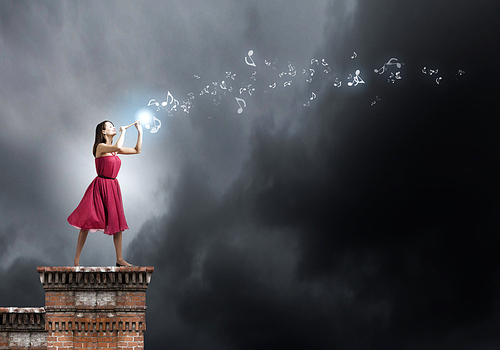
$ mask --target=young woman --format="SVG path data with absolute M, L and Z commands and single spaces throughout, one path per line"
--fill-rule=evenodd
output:
M 142 127 L 138 121 L 126 127 L 120 127 L 120 136 L 114 145 L 113 138 L 116 134 L 116 129 L 111 121 L 103 121 L 97 125 L 93 152 L 97 172 L 97 176 L 88 187 L 79 205 L 68 218 L 68 222 L 73 226 L 80 229 L 74 262 L 74 266 L 79 266 L 79 259 L 89 231 L 93 232 L 100 231 L 113 236 L 116 254 L 116 266 L 133 266 L 123 259 L 122 252 L 122 231 L 128 228 L 124 214 L 120 187 L 116 177 L 120 169 L 121 161 L 117 154 L 140 154 L 142 146 Z M 138 134 L 137 142 L 135 148 L 123 147 L 124 138 L 127 128 L 133 125 L 137 128 Z

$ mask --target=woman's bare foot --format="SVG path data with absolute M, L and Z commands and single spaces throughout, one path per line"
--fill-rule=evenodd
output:
M 79 267 L 80 266 L 79 261 L 80 260 L 75 259 L 74 261 L 74 265 L 75 267 Z
M 117 266 L 133 266 L 133 265 L 127 262 L 123 259 L 120 259 L 116 262 Z

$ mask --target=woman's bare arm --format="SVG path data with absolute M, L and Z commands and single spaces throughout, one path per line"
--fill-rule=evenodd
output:
M 141 152 L 142 147 L 143 131 L 141 124 L 140 126 L 140 121 L 136 121 L 135 125 L 137 130 L 138 130 L 138 135 L 137 142 L 135 148 L 123 147 L 121 147 L 119 151 L 116 152 L 119 154 L 129 155 L 134 154 L 140 154 Z
M 122 126 L 119 130 L 121 134 L 120 135 L 115 145 L 109 145 L 102 143 L 101 143 L 97 146 L 96 153 L 96 158 L 98 158 L 108 153 L 110 153 L 115 152 L 120 153 L 123 148 L 124 139 L 126 130 L 126 128 Z

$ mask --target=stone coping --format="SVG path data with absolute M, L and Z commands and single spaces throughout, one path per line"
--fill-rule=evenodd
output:
M 64 272 L 68 273 L 77 272 L 83 273 L 87 272 L 91 273 L 100 272 L 141 272 L 154 273 L 154 266 L 143 266 L 121 267 L 110 266 L 98 267 L 100 266 L 92 267 L 87 267 L 79 266 L 81 267 L 67 266 L 62 266 L 58 267 L 50 266 L 38 266 L 36 271 L 40 273 L 47 272 Z
M 45 313 L 45 308 L 43 307 L 0 307 L 0 314 L 7 313 Z

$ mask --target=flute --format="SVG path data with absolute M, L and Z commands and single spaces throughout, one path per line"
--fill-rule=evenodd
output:
M 127 129 L 136 124 L 138 121 L 135 121 L 135 122 L 123 128 L 126 129 Z

